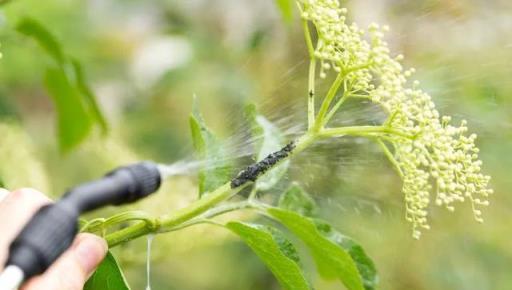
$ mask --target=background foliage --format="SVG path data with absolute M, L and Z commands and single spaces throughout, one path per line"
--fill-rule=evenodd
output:
M 290 20 L 289 11 L 281 16 L 275 1 L 223 0 L 218 1 L 56 0 L 16 0 L 0 9 L 0 39 L 3 57 L 0 61 L 0 182 L 9 188 L 32 186 L 58 197 L 70 185 L 95 177 L 120 164 L 144 158 L 170 162 L 191 156 L 193 144 L 189 131 L 189 114 L 192 110 L 192 96 L 196 94 L 209 128 L 228 141 L 223 150 L 236 155 L 249 145 L 241 141 L 251 134 L 241 123 L 247 102 L 256 103 L 260 112 L 290 137 L 305 124 L 306 53 L 299 24 Z M 380 289 L 507 289 L 511 286 L 512 250 L 509 241 L 511 199 L 509 195 L 512 139 L 512 84 L 511 80 L 512 40 L 511 4 L 507 1 L 382 1 L 348 1 L 352 16 L 361 26 L 375 21 L 393 27 L 388 40 L 397 53 L 402 51 L 408 64 L 417 68 L 419 78 L 444 113 L 467 119 L 471 128 L 478 133 L 485 171 L 492 176 L 496 193 L 482 225 L 472 222 L 469 209 L 461 208 L 454 215 L 433 208 L 432 230 L 415 242 L 404 219 L 400 182 L 377 149 L 370 143 L 354 138 L 317 146 L 291 162 L 287 178 L 298 181 L 319 203 L 319 215 L 359 240 L 379 270 Z M 155 289 L 279 289 L 275 279 L 260 260 L 232 234 L 222 229 L 201 226 L 180 232 L 157 237 L 154 244 L 153 280 Z M 182 206 L 197 197 L 197 180 L 180 176 L 169 182 L 160 194 L 131 207 L 161 214 Z M 144 239 L 114 250 L 134 289 L 141 289 L 145 283 L 144 266 Z M 62 47 L 46 53 L 41 41 L 28 36 L 27 25 L 35 21 L 46 27 Z M 353 109 L 335 121 L 346 124 L 371 120 L 378 110 L 349 103 Z M 67 112 L 55 102 L 62 90 L 82 104 L 81 112 Z M 81 135 L 74 136 L 56 123 L 60 118 L 79 123 Z M 320 277 L 313 277 L 325 289 L 339 289 L 339 283 L 323 282 Z M 92 94 L 97 96 L 101 116 L 88 101 Z M 116 209 L 108 209 L 95 215 L 107 215 Z M 276 1 L 287 11 L 287 1 Z M 101 115 L 107 118 L 108 132 Z M 237 230 L 250 228 L 232 225 Z M 306 268 L 314 262 L 305 260 Z

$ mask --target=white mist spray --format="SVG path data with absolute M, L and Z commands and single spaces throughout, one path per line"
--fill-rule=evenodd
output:
M 146 269 L 147 281 L 146 290 L 151 290 L 151 249 L 152 243 L 154 239 L 154 235 L 148 235 L 147 238 L 147 250 L 146 265 Z

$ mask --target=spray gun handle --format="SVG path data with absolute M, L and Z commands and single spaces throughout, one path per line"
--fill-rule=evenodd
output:
M 10 244 L 9 255 L 6 265 L 11 266 L 16 266 L 23 271 L 25 280 L 42 273 L 70 246 L 77 232 L 77 220 L 80 214 L 108 205 L 117 205 L 134 202 L 154 192 L 160 187 L 161 181 L 160 173 L 157 165 L 150 162 L 142 162 L 114 170 L 101 179 L 78 186 L 71 190 L 57 203 L 43 207 L 34 215 L 15 240 Z
M 24 275 L 25 280 L 36 275 L 43 273 L 64 251 L 68 249 L 77 233 L 77 223 L 78 213 L 73 209 L 58 204 L 44 206 L 36 213 L 18 236 L 11 244 L 9 250 L 9 256 L 6 265 L 12 266 L 16 266 L 22 270 Z

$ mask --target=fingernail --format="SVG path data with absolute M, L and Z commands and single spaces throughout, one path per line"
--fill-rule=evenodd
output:
M 86 237 L 79 241 L 79 242 L 75 249 L 76 254 L 80 265 L 84 271 L 88 274 L 92 273 L 96 267 L 100 264 L 104 257 L 106 253 L 106 247 L 105 242 L 98 237 Z

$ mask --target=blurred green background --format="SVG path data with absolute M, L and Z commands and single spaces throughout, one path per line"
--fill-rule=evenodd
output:
M 193 95 L 197 95 L 206 120 L 214 131 L 228 140 L 226 146 L 234 155 L 245 149 L 241 110 L 248 102 L 255 103 L 263 114 L 292 136 L 299 133 L 305 122 L 307 63 L 302 31 L 297 19 L 291 24 L 284 23 L 273 0 L 150 0 L 13 0 L 0 8 L 0 47 L 3 57 L 0 62 L 0 179 L 7 188 L 34 187 L 57 198 L 69 186 L 98 176 L 118 165 L 142 159 L 170 162 L 192 157 L 188 121 Z M 512 290 L 512 249 L 510 241 L 512 197 L 509 193 L 512 183 L 509 172 L 512 165 L 512 42 L 512 3 L 507 0 L 480 1 L 468 0 L 359 0 L 345 2 L 353 19 L 362 27 L 374 22 L 390 25 L 392 29 L 387 38 L 394 52 L 405 54 L 406 65 L 417 68 L 417 77 L 432 95 L 441 113 L 468 120 L 470 129 L 477 133 L 485 172 L 493 177 L 492 185 L 496 193 L 484 214 L 485 224 L 475 223 L 469 208 L 461 206 L 453 214 L 438 208 L 431 208 L 431 229 L 418 242 L 412 239 L 409 224 L 405 221 L 401 183 L 377 148 L 363 139 L 346 139 L 318 145 L 296 158 L 284 183 L 297 179 L 322 204 L 322 215 L 361 242 L 376 263 L 380 274 L 380 289 Z M 219 229 L 202 226 L 181 232 L 158 236 L 154 243 L 152 289 L 208 290 L 227 289 L 280 289 L 273 277 L 251 251 L 230 234 Z M 81 62 L 109 126 L 106 136 L 96 127 L 82 144 L 64 154 L 59 150 L 55 106 L 43 85 L 44 73 L 53 60 L 31 39 L 16 32 L 15 25 L 26 16 L 38 20 L 58 38 L 65 52 Z M 195 177 L 176 177 L 159 194 L 133 206 L 157 215 L 182 207 L 197 197 Z M 134 290 L 145 288 L 145 239 L 141 239 L 114 250 Z M 367 105 L 349 103 L 336 121 L 343 123 L 372 123 L 377 110 Z M 325 282 L 313 277 L 318 289 L 342 289 L 342 284 Z M 94 215 L 105 217 L 118 209 L 110 208 Z

